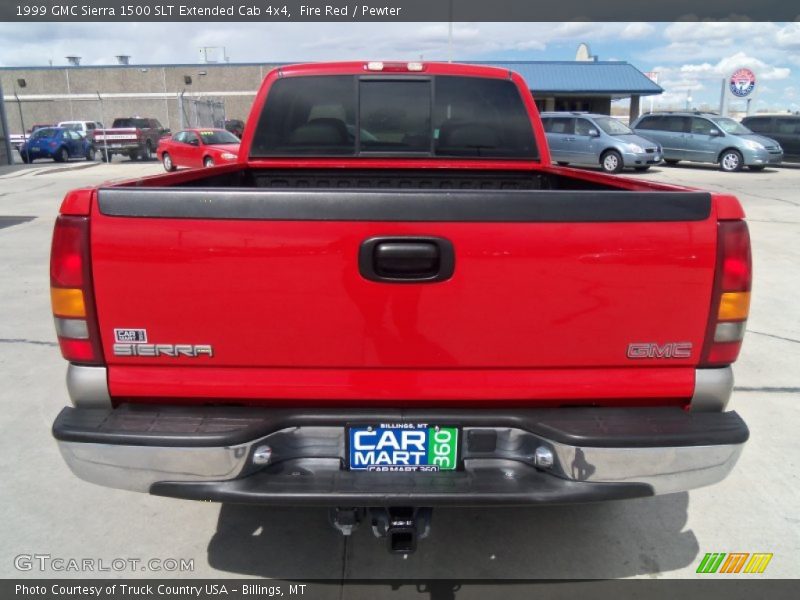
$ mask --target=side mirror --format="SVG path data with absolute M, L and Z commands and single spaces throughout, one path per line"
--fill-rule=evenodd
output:
M 721 134 L 721 132 L 717 129 L 712 129 L 709 131 L 709 135 L 712 136 L 720 136 Z
M 588 134 L 590 137 L 600 137 L 600 134 L 598 130 L 594 128 L 590 128 L 592 129 L 589 129 Z

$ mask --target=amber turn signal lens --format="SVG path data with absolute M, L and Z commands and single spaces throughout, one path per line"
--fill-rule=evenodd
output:
M 53 314 L 60 317 L 86 317 L 86 312 L 82 290 L 75 288 L 59 288 L 51 287 L 51 299 Z
M 750 301 L 750 292 L 726 292 L 721 295 L 718 316 L 718 320 L 723 321 L 743 320 L 748 317 Z

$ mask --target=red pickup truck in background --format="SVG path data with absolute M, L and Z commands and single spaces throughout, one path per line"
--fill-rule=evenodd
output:
M 95 145 L 100 152 L 104 162 L 108 162 L 114 154 L 122 154 L 127 156 L 132 160 L 149 160 L 153 159 L 160 140 L 163 136 L 169 134 L 170 130 L 162 126 L 158 120 L 153 118 L 129 117 L 114 119 L 111 129 L 95 129 L 94 134 Z
M 96 484 L 179 498 L 245 503 L 328 506 L 335 526 L 347 535 L 366 517 L 394 552 L 410 553 L 429 530 L 432 507 L 584 502 L 672 493 L 718 482 L 731 472 L 749 433 L 738 413 L 726 410 L 749 307 L 751 276 L 750 245 L 742 207 L 731 196 L 553 166 L 533 98 L 520 76 L 503 69 L 451 64 L 350 62 L 282 67 L 267 75 L 247 122 L 237 163 L 73 191 L 65 198 L 55 227 L 51 263 L 51 299 L 73 407 L 63 408 L 52 430 L 73 473 Z

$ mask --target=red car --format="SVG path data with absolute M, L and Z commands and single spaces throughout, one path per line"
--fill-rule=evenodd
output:
M 223 164 L 237 161 L 240 141 L 236 136 L 224 129 L 186 129 L 164 138 L 160 141 L 157 150 L 157 156 L 162 163 L 166 171 L 174 171 L 180 166 L 193 168 L 198 167 L 210 167 L 216 164 Z

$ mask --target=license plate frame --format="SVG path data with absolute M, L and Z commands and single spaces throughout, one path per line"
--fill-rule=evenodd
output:
M 345 470 L 355 472 L 436 472 L 459 471 L 463 469 L 462 430 L 459 425 L 439 423 L 376 423 L 347 423 L 344 428 L 345 438 Z M 420 444 L 425 447 L 425 457 L 419 456 Z M 420 431 L 425 433 L 424 441 L 420 440 Z M 356 438 L 357 432 L 365 432 L 365 434 Z M 392 462 L 386 465 L 387 460 Z

